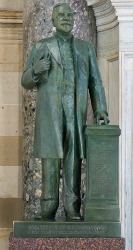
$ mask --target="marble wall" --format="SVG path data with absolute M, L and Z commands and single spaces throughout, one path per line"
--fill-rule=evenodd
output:
M 119 43 L 118 45 L 119 37 L 119 27 L 117 24 L 115 27 L 105 30 L 98 32 L 97 37 L 98 41 L 97 52 L 98 59 L 101 72 L 103 78 L 103 82 L 105 89 L 108 110 L 110 122 L 110 125 L 118 125 L 119 123 Z
M 4 250 L 8 249 L 8 238 L 11 231 L 13 220 L 18 220 L 22 218 L 22 90 L 20 86 L 20 81 L 23 63 L 23 48 L 22 25 L 22 17 L 23 1 L 12 0 L 10 1 L 0 0 L 0 121 L 1 119 L 0 126 L 0 249 Z

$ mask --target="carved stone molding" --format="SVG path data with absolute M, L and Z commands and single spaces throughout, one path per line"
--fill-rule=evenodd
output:
M 86 0 L 87 2 L 88 7 L 89 6 L 93 6 L 95 4 L 100 2 L 102 0 Z
M 22 24 L 23 22 L 23 15 L 22 11 L 8 11 L 4 10 L 6 11 L 2 10 L 4 11 L 0 11 L 0 23 L 4 23 L 7 24 L 7 23 L 11 24 L 15 23 L 13 24 L 18 24 L 18 23 Z
M 23 38 L 23 12 L 21 11 L 13 11 L 1 10 L 0 13 L 0 40 L 22 40 Z
M 105 10 L 106 11 L 107 11 L 109 17 L 110 14 L 110 22 L 112 18 L 112 22 L 113 20 L 114 13 L 118 18 L 118 22 L 131 21 L 133 21 L 133 1 L 131 0 L 96 0 L 86 0 L 88 6 L 93 6 L 94 12 L 97 20 L 97 9 L 98 11 L 101 7 L 101 15 L 102 20 L 104 19 L 108 21 Z M 114 10 L 112 14 L 112 8 L 115 9 Z M 97 25 L 99 25 L 98 19 L 97 21 Z M 112 7 L 109 7 L 110 4 Z M 105 17 L 104 15 L 105 13 Z
M 116 11 L 116 15 L 117 15 L 119 23 L 120 22 L 129 21 L 133 21 L 133 1 L 131 0 L 124 0 L 126 1 L 120 0 L 111 0 L 111 2 L 114 7 Z
M 115 10 L 110 0 L 87 0 L 87 2 L 88 6 L 92 5 L 93 6 L 94 14 L 95 14 L 96 20 L 97 31 L 101 31 L 109 29 L 115 27 L 118 23 L 118 21 L 116 15 Z
M 20 1 L 16 0 L 0 0 L 0 10 L 4 10 L 15 11 L 23 11 L 23 0 L 18 0 Z

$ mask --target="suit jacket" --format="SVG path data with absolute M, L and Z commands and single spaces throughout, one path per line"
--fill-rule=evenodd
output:
M 38 158 L 63 158 L 63 144 L 62 146 L 63 138 L 63 123 L 61 98 L 62 96 L 61 92 L 63 79 L 63 69 L 61 61 L 61 57 L 56 36 L 54 36 L 39 41 L 34 45 L 32 50 L 27 61 L 22 77 L 22 86 L 27 89 L 31 89 L 37 85 L 36 117 L 35 124 L 34 149 L 34 156 Z M 84 126 L 86 123 L 87 112 L 88 102 L 88 88 L 89 90 L 93 109 L 95 117 L 98 111 L 102 111 L 106 112 L 106 105 L 104 89 L 102 83 L 101 77 L 99 71 L 95 54 L 94 50 L 90 42 L 87 42 L 73 37 L 73 50 L 75 70 L 76 88 L 76 105 L 77 127 L 78 129 L 77 134 L 80 146 L 80 157 L 83 158 L 85 157 L 84 142 L 85 138 L 84 133 Z M 51 62 L 49 72 L 45 73 L 35 81 L 32 74 L 32 68 L 35 62 L 39 59 L 43 57 L 47 57 L 49 53 Z

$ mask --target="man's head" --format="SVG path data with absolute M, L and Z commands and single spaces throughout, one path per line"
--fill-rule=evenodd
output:
M 56 4 L 53 8 L 52 17 L 53 24 L 56 28 L 56 30 L 64 35 L 66 35 L 70 33 L 73 27 L 74 21 L 74 13 L 71 7 L 66 3 L 60 3 Z

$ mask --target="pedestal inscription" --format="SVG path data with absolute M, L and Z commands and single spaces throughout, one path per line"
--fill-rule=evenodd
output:
M 89 183 L 88 190 L 90 198 L 95 199 L 110 199 L 115 200 L 119 197 L 117 197 L 118 181 L 113 182 L 115 181 L 114 180 L 118 179 L 117 169 L 117 165 L 115 163 L 115 167 L 113 169 L 112 167 L 117 156 L 117 149 L 116 144 L 113 139 L 107 140 L 108 141 L 102 140 L 98 140 L 90 139 L 89 142 L 90 153 L 89 154 L 91 158 L 90 157 L 89 176 Z M 108 147 L 107 147 L 106 143 L 109 143 Z M 95 150 L 95 155 L 94 153 Z
M 119 237 L 120 233 L 120 222 L 119 224 L 118 222 L 116 227 L 115 223 L 99 223 L 79 222 L 63 222 L 57 221 L 53 222 L 45 221 L 40 222 L 34 221 L 24 221 L 22 222 L 14 222 L 13 235 L 14 237 L 18 237 L 47 238 L 65 238 L 63 237 L 72 238 L 93 238 L 98 237 L 96 238 L 111 237 Z
M 85 206 L 85 221 L 94 222 L 92 221 L 111 222 L 119 222 L 120 220 L 119 202 L 118 177 L 118 141 L 120 133 L 120 130 L 118 126 L 98 126 L 92 125 L 94 126 L 87 126 L 86 131 L 86 144 L 87 152 L 86 150 L 87 162 L 87 188 Z

